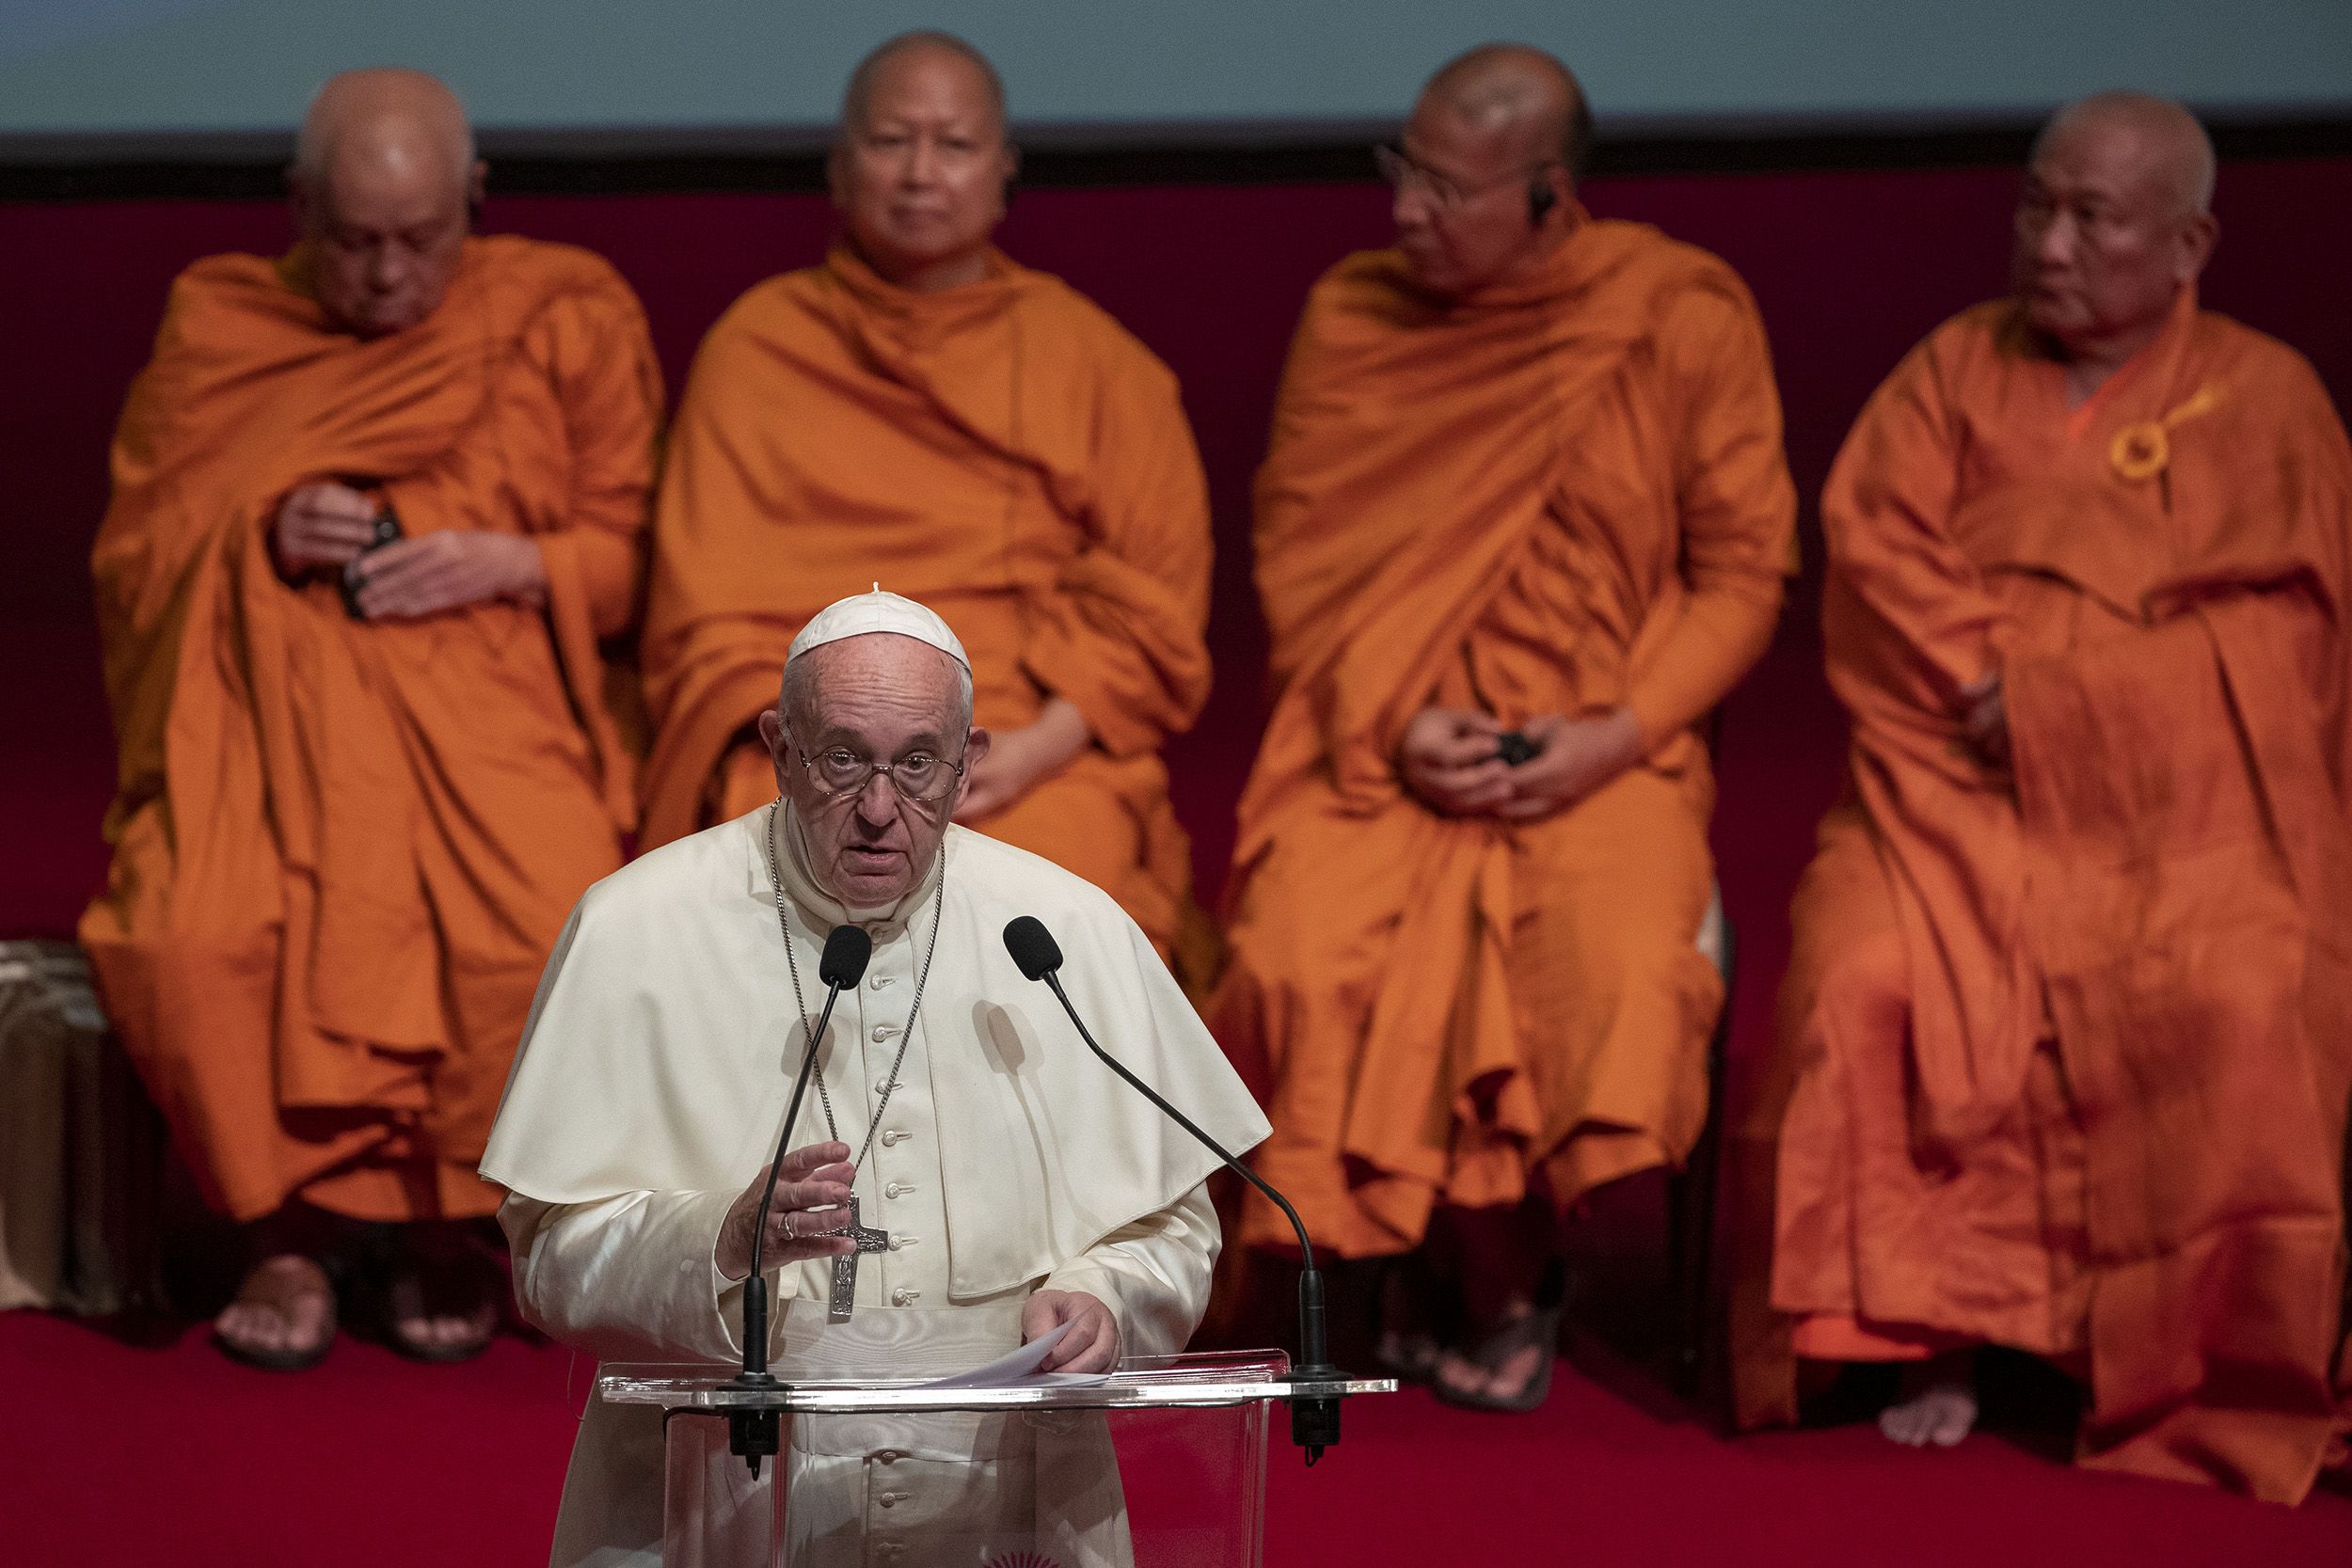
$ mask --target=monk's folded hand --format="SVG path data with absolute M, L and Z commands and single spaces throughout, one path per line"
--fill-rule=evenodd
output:
M 548 583 L 539 545 L 525 536 L 486 531 L 448 530 L 399 540 L 369 554 L 357 569 L 361 580 L 356 598 L 364 616 L 369 620 L 422 618 L 487 600 L 507 599 L 535 605 L 544 603 Z
M 1016 802 L 1031 789 L 1064 768 L 1092 742 L 1092 733 L 1082 712 L 1067 699 L 1057 697 L 1047 700 L 1037 720 L 1025 726 L 992 732 L 990 747 L 968 768 L 964 795 L 955 813 L 955 821 L 974 823 Z
M 1988 768 L 2006 773 L 2011 757 L 2002 683 L 1997 671 L 1963 689 L 1963 696 L 1970 704 L 1962 719 L 1963 736 L 1970 752 Z
M 269 540 L 273 562 L 280 577 L 292 582 L 320 571 L 339 569 L 358 557 L 374 542 L 374 521 L 381 504 L 374 497 L 337 482 L 320 482 L 295 487 L 283 499 L 272 522 Z
M 1641 758 L 1640 724 L 1629 708 L 1620 707 L 1606 715 L 1572 719 L 1557 715 L 1542 717 L 1524 725 L 1521 731 L 1537 749 L 1535 755 L 1510 773 L 1510 797 L 1494 814 L 1508 820 L 1535 820 L 1566 810 L 1627 770 Z
M 1397 753 L 1399 775 L 1406 787 L 1435 811 L 1447 816 L 1490 815 L 1511 799 L 1511 769 L 1500 759 L 1499 739 L 1502 726 L 1491 716 L 1476 711 L 1432 706 L 1420 711 L 1406 725 Z
M 1041 1370 L 1084 1373 L 1115 1371 L 1120 1359 L 1120 1336 L 1117 1319 L 1104 1303 L 1088 1292 L 1042 1289 L 1033 1293 L 1025 1305 L 1022 1317 L 1022 1332 L 1024 1343 L 1037 1339 L 1065 1322 L 1073 1324 L 1041 1363 Z
M 784 1158 L 771 1204 L 761 1264 L 764 1272 L 777 1265 L 844 1254 L 855 1244 L 850 1239 L 819 1235 L 847 1222 L 852 1175 L 848 1145 L 830 1141 L 791 1151 Z M 739 1281 L 749 1275 L 754 1226 L 768 1176 L 764 1167 L 727 1211 L 712 1256 L 723 1276 Z

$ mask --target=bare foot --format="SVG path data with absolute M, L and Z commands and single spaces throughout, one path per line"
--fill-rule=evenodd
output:
M 298 1254 L 285 1253 L 266 1258 L 247 1274 L 235 1298 L 215 1320 L 215 1333 L 225 1350 L 241 1360 L 274 1370 L 299 1370 L 317 1363 L 331 1345 L 337 1328 L 336 1305 L 331 1284 L 318 1262 Z
M 499 1275 L 495 1263 L 466 1241 L 413 1236 L 406 1238 L 388 1287 L 387 1305 L 395 1347 L 410 1356 L 430 1361 L 458 1361 L 479 1354 L 495 1335 L 500 1321 Z
M 1883 1433 L 1891 1440 L 1911 1447 L 1954 1447 L 1968 1435 L 1979 1413 L 1971 1356 L 1965 1352 L 1939 1356 L 1905 1369 L 1901 1396 L 1881 1413 L 1879 1423 Z

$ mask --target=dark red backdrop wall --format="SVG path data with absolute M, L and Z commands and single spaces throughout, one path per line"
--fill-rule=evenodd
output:
M 112 769 L 85 560 L 105 498 L 104 443 L 126 384 L 144 356 L 168 277 L 198 254 L 281 246 L 286 222 L 271 202 L 148 202 L 0 206 L 0 502 L 8 521 L 0 577 L 0 936 L 65 932 L 103 872 L 98 829 Z M 1308 283 L 1339 254 L 1383 239 L 1385 193 L 1370 184 L 1030 190 L 1020 198 L 1002 240 L 1024 261 L 1062 274 L 1137 331 L 1180 374 L 1212 482 L 1219 554 L 1213 641 L 1219 684 L 1207 716 L 1173 756 L 1179 808 L 1194 835 L 1204 894 L 1216 887 L 1260 714 L 1263 634 L 1250 594 L 1247 501 L 1286 340 Z M 1877 380 L 1938 319 L 2001 288 L 2012 175 L 2001 169 L 1619 179 L 1596 184 L 1590 201 L 1600 214 L 1645 219 L 1725 256 L 1754 286 L 1773 340 L 1799 490 L 1812 498 L 1847 423 Z M 1726 707 L 1722 731 L 1724 789 L 1716 833 L 1727 902 L 1746 935 L 1740 1034 L 1754 1040 L 1785 948 L 1785 901 L 1838 775 L 1841 730 L 1820 680 L 1808 578 L 1770 657 Z M 702 330 L 735 294 L 763 275 L 816 259 L 829 230 L 825 203 L 812 196 L 496 197 L 485 226 L 583 244 L 613 259 L 642 293 L 674 389 Z M 2344 403 L 2352 392 L 2352 297 L 2341 260 L 2352 248 L 2352 158 L 2233 163 L 2221 180 L 2222 240 L 2206 299 L 2308 353 Z

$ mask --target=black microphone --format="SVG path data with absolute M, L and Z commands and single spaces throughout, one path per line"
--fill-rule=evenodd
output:
M 762 1271 L 766 1224 L 782 1164 L 792 1146 L 793 1129 L 817 1060 L 817 1052 L 839 992 L 859 983 L 871 958 L 871 938 L 858 927 L 847 924 L 834 927 L 827 935 L 818 973 L 828 990 L 817 1024 L 809 1033 L 774 1157 L 769 1168 L 757 1211 L 742 1305 L 743 1366 L 735 1382 L 745 1386 L 774 1387 L 776 1383 L 768 1370 L 769 1285 Z M 764 1459 L 779 1452 L 781 1419 L 773 1408 L 730 1412 L 730 1451 L 745 1460 L 755 1479 L 760 1474 Z
M 1325 1288 L 1305 1226 L 1285 1197 L 1110 1054 L 1091 1036 L 1057 979 L 1063 955 L 1047 928 L 1036 917 L 1021 916 L 1009 923 L 1004 931 L 1004 944 L 1025 978 L 1044 981 L 1069 1016 L 1082 1039 L 1103 1062 L 1279 1209 L 1294 1228 L 1303 1259 L 1298 1291 L 1300 1359 L 1289 1376 L 1294 1383 L 1339 1382 L 1346 1375 L 1327 1359 L 1325 1314 Z M 1341 1404 L 1339 1396 L 1293 1396 L 1290 1400 L 1292 1437 L 1311 1467 L 1341 1436 Z

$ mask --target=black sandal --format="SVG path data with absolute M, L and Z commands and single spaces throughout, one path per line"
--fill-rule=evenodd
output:
M 478 1357 L 497 1336 L 503 1316 L 502 1306 L 507 1281 L 501 1268 L 476 1244 L 465 1241 L 447 1251 L 422 1252 L 394 1241 L 385 1265 L 381 1312 L 382 1338 L 387 1345 L 405 1357 L 428 1364 L 453 1364 Z M 396 1300 L 404 1281 L 414 1281 L 416 1318 L 481 1316 L 485 1321 L 479 1334 L 446 1343 L 417 1338 L 404 1329 Z
M 270 1371 L 292 1372 L 306 1370 L 320 1364 L 331 1351 L 339 1333 L 339 1304 L 333 1273 L 319 1260 L 297 1254 L 284 1254 L 314 1270 L 327 1305 L 325 1333 L 315 1346 L 273 1348 L 245 1343 L 221 1331 L 216 1323 L 211 1334 L 215 1344 L 227 1356 L 245 1365 Z M 310 1293 L 307 1286 L 277 1300 L 254 1305 L 265 1305 L 291 1326 L 292 1300 Z M 246 1288 L 262 1270 L 280 1260 L 275 1258 L 265 1259 L 247 1272 L 231 1305 L 245 1300 Z
M 1558 1306 L 1534 1307 L 1487 1333 L 1473 1349 L 1456 1353 L 1490 1376 L 1502 1370 L 1514 1357 L 1531 1348 L 1539 1348 L 1542 1355 L 1538 1366 L 1516 1396 L 1503 1397 L 1464 1391 L 1433 1375 L 1430 1387 L 1439 1401 L 1460 1408 L 1501 1413 L 1530 1413 L 1539 1408 L 1548 1398 L 1558 1350 L 1563 1310 Z

